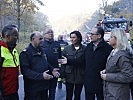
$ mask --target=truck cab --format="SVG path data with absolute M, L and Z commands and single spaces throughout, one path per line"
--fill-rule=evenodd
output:
M 117 28 L 121 28 L 125 30 L 126 34 L 128 39 L 130 39 L 129 26 L 129 21 L 128 21 L 123 17 L 118 18 L 114 18 L 104 17 L 104 18 L 101 22 L 101 26 L 102 26 L 105 32 L 104 37 L 105 41 L 107 41 L 108 42 L 110 37 L 110 33 L 112 29 Z M 130 25 L 131 27 L 132 23 L 130 20 Z

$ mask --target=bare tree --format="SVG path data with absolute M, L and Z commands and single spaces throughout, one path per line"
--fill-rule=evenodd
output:
M 108 0 L 102 0 L 103 9 L 105 12 L 106 15 L 106 9 L 105 9 L 107 6 Z

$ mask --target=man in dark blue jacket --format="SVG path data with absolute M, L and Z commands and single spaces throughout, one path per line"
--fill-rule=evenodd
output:
M 33 32 L 33 33 L 30 38 L 31 42 L 27 48 L 23 51 L 21 52 L 20 57 L 20 67 L 23 75 L 24 81 L 24 86 L 25 96 L 24 100 L 48 100 L 48 93 L 49 83 L 52 78 L 53 80 L 53 77 L 59 77 L 60 74 L 58 73 L 57 69 L 52 67 L 47 61 L 47 59 L 46 54 L 45 54 L 40 46 L 41 43 L 43 38 L 42 37 L 40 33 L 41 32 Z
M 105 42 L 103 38 L 104 36 L 104 31 L 102 27 L 94 27 L 93 29 L 92 27 L 91 36 L 91 41 L 87 46 L 85 52 L 85 62 L 86 66 L 85 67 L 85 80 L 84 84 L 85 88 L 85 92 L 86 100 L 95 100 L 95 94 L 97 98 L 97 100 L 104 100 L 103 93 L 103 82 L 101 78 L 99 73 L 100 73 L 101 70 L 105 69 L 106 63 L 108 56 L 113 48 L 107 43 Z
M 44 40 L 42 44 L 43 49 L 46 54 L 48 62 L 55 68 L 59 68 L 58 59 L 61 58 L 61 48 L 59 42 L 55 41 L 54 42 L 54 37 L 53 30 L 48 28 L 44 31 Z M 49 95 L 49 99 L 47 100 L 55 100 L 55 95 L 57 83 L 57 78 L 52 78 L 54 79 L 50 80 Z

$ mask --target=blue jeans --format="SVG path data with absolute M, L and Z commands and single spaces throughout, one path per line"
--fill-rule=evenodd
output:
M 55 100 L 55 95 L 57 83 L 57 78 L 55 78 L 51 80 L 50 81 L 49 94 L 48 100 Z

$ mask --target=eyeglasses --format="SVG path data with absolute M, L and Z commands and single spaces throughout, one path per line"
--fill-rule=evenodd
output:
M 98 34 L 90 33 L 92 34 L 90 35 L 100 35 Z
M 18 39 L 18 35 L 10 35 L 10 37 L 12 37 L 16 39 Z
M 42 40 L 44 38 L 39 38 L 39 40 Z
M 48 31 L 45 33 L 53 33 L 53 31 Z

